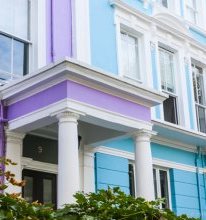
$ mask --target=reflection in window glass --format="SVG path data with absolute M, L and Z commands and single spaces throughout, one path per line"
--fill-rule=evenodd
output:
M 24 43 L 14 40 L 13 47 L 13 71 L 15 74 L 22 75 L 24 74 L 24 50 L 25 52 L 24 47 Z
M 198 130 L 201 132 L 206 133 L 206 105 L 205 88 L 203 72 L 203 69 L 200 67 L 194 64 L 192 64 L 192 69 L 193 83 L 193 87 L 194 97 L 196 105 L 196 110 L 197 122 Z
M 20 37 L 24 39 L 28 39 L 28 31 L 29 11 L 29 5 L 28 0 L 0 0 L 0 6 L 1 4 L 0 11 L 0 17 L 4 19 L 0 19 L 0 30 L 16 36 Z
M 50 179 L 43 179 L 43 203 L 46 204 L 52 204 L 52 180 Z
M 153 169 L 153 174 L 154 184 L 155 198 L 156 199 L 158 199 L 157 186 L 157 180 L 156 175 L 156 171 L 157 170 Z
M 11 38 L 9 38 L 3 35 L 0 35 L 0 70 L 4 72 L 9 72 L 10 74 L 11 70 L 11 65 L 12 59 L 11 60 L 12 55 L 11 57 L 12 47 L 12 42 Z M 4 78 L 2 75 L 0 78 Z
M 206 108 L 202 108 L 204 107 L 197 106 L 197 111 L 199 123 L 199 130 L 204 133 L 206 133 Z
M 169 204 L 168 197 L 169 199 L 168 188 L 168 183 L 167 176 L 167 172 L 163 170 L 161 170 L 159 171 L 160 175 L 160 184 L 161 194 L 161 198 L 165 198 L 166 199 L 165 204 L 162 204 L 162 207 L 165 208 L 169 208 Z
M 33 177 L 25 176 L 24 179 L 26 181 L 26 185 L 24 187 L 24 199 L 29 202 L 32 202 L 33 200 Z
M 154 182 L 155 198 L 163 198 L 165 199 L 165 203 L 161 205 L 161 208 L 169 208 L 169 195 L 168 178 L 168 171 L 160 169 L 161 168 L 154 168 L 153 171 Z
M 124 75 L 130 78 L 140 80 L 139 63 L 138 44 L 138 39 L 124 32 L 121 32 L 121 57 L 122 71 Z
M 27 58 L 28 60 L 27 53 L 27 44 L 4 35 L 0 34 L 0 81 L 9 80 L 17 78 L 26 74 L 27 72 Z

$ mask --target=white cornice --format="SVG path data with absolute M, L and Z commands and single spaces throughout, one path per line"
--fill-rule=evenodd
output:
M 92 119 L 101 126 L 103 122 L 111 123 L 115 128 L 117 130 L 125 132 L 132 132 L 137 129 L 152 130 L 152 123 L 144 121 L 130 117 L 117 113 L 115 113 L 105 109 L 96 107 L 85 103 L 80 102 L 70 99 L 64 99 L 60 101 L 37 110 L 17 118 L 8 122 L 8 129 L 13 130 L 27 126 L 35 122 L 44 119 L 49 118 L 50 123 L 57 121 L 56 114 L 67 111 L 75 112 L 81 115 L 80 120 L 90 123 Z M 34 128 L 31 129 L 34 130 Z
M 150 89 L 136 82 L 132 83 L 118 76 L 115 76 L 100 69 L 92 67 L 91 66 L 70 58 L 66 58 L 62 60 L 46 67 L 37 72 L 27 76 L 23 77 L 19 80 L 9 83 L 1 88 L 0 87 L 0 92 L 2 99 L 12 99 L 14 102 L 14 97 L 17 97 L 23 93 L 26 95 L 31 94 L 31 91 L 35 90 L 37 93 L 36 87 L 42 87 L 44 84 L 47 88 L 47 84 L 59 78 L 62 80 L 71 80 L 76 82 L 99 90 L 109 94 L 129 100 L 133 102 L 141 104 L 150 107 L 158 104 L 168 97 L 161 92 Z
M 205 148 L 206 146 L 206 134 L 186 128 L 182 126 L 166 122 L 166 121 L 159 120 L 155 119 L 156 120 L 152 120 L 152 124 L 153 122 L 154 126 L 158 126 L 162 128 L 168 129 L 172 131 L 175 131 L 181 134 L 181 133 L 185 135 L 187 135 L 191 137 L 197 138 L 203 142 L 205 142 Z M 175 140 L 175 137 L 171 138 L 174 140 Z M 193 145 L 192 142 L 191 145 Z
M 206 46 L 200 43 L 193 38 L 188 34 L 185 34 L 185 31 L 181 32 L 180 30 L 175 27 L 170 26 L 166 23 L 163 22 L 165 21 L 162 21 L 152 16 L 150 16 L 132 7 L 125 3 L 120 0 L 110 0 L 110 4 L 117 7 L 122 10 L 143 20 L 147 23 L 151 25 L 155 25 L 156 27 L 172 34 L 173 35 L 177 36 L 183 40 L 188 42 L 196 47 L 201 50 L 205 52 L 206 52 Z M 172 15 L 175 16 L 173 17 L 178 19 L 177 16 Z M 186 26 L 188 26 L 188 23 L 186 23 Z M 204 32 L 202 33 L 206 35 L 206 33 Z M 195 27 L 190 27 L 193 28 Z M 198 29 L 197 27 L 196 29 Z M 187 32 L 189 33 L 189 31 Z

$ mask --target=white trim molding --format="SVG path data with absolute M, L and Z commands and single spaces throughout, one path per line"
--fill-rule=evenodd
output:
M 36 161 L 31 158 L 22 157 L 21 160 L 22 171 L 23 169 L 27 169 L 37 171 L 50 173 L 57 174 L 58 172 L 58 165 L 54 164 L 48 163 L 37 161 Z
M 147 107 L 151 107 L 161 103 L 168 97 L 160 92 L 153 89 L 148 88 L 144 85 L 134 82 L 128 82 L 127 80 L 111 74 L 71 58 L 66 58 L 46 67 L 35 73 L 25 76 L 19 80 L 14 80 L 14 81 L 3 86 L 0 90 L 0 95 L 2 99 L 9 99 L 15 96 L 18 98 L 18 95 L 23 92 L 29 94 L 31 89 L 37 86 L 43 85 L 47 86 L 47 82 L 48 83 L 55 79 L 60 78 L 66 80 L 70 80 L 84 85 L 104 92 L 124 99 L 129 100 L 135 103 L 141 104 Z
M 111 155 L 125 158 L 131 161 L 133 161 L 135 160 L 134 153 L 126 151 L 106 147 L 102 146 L 94 148 L 89 146 L 85 146 L 85 151 L 97 153 L 95 152 L 98 152 Z M 194 166 L 178 163 L 172 161 L 164 160 L 156 158 L 153 157 L 153 165 L 167 168 L 176 169 L 182 170 L 190 172 L 196 172 L 197 170 L 198 169 Z M 200 168 L 200 173 L 206 173 L 206 168 Z

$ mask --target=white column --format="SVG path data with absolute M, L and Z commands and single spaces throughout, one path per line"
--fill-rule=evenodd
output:
M 136 132 L 134 136 L 135 142 L 135 166 L 136 176 L 135 174 L 136 180 L 136 197 L 142 197 L 149 201 L 153 200 L 155 199 L 154 192 L 153 171 L 152 156 L 150 143 L 150 139 L 152 135 L 157 134 L 154 132 L 142 130 L 141 130 L 137 132 Z
M 58 179 L 57 200 L 58 208 L 65 204 L 72 203 L 76 200 L 72 196 L 80 189 L 79 172 L 79 164 L 78 141 L 78 132 L 77 127 L 79 115 L 71 112 L 64 112 L 57 115 L 59 120 L 58 149 Z
M 14 162 L 18 164 L 16 165 L 12 165 L 6 166 L 5 170 L 7 171 L 11 171 L 14 175 L 15 173 L 15 179 L 19 181 L 23 180 L 22 179 L 22 171 L 21 160 L 23 143 L 23 139 L 25 135 L 23 134 L 18 133 L 14 132 L 6 131 L 6 157 L 7 159 L 11 159 L 13 163 Z M 14 186 L 10 184 L 8 188 L 5 191 L 5 192 L 10 193 L 21 193 L 22 190 L 21 187 Z

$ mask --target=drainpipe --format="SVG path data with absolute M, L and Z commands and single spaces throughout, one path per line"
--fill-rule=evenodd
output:
M 197 152 L 195 160 L 196 172 L 197 181 L 198 189 L 198 198 L 200 210 L 200 215 L 202 220 L 203 220 L 203 211 L 201 199 L 200 184 L 200 172 L 199 167 L 200 169 L 199 165 L 201 161 L 201 151 L 199 145 L 197 148 Z
M 3 103 L 2 99 L 1 101 L 0 99 L 0 157 L 4 157 L 6 153 L 6 146 L 5 135 L 5 131 L 4 127 L 8 120 L 4 118 L 5 116 L 5 111 L 4 111 L 5 109 Z M 0 179 L 1 183 L 5 182 L 4 181 L 4 179 L 3 175 Z M 1 167 L 3 170 L 3 172 L 5 168 L 4 165 L 1 165 Z
M 203 170 L 203 179 L 204 185 L 205 197 L 206 199 L 206 174 Z M 205 156 L 201 153 L 202 167 L 205 168 L 206 167 L 205 160 Z
M 54 60 L 54 35 L 53 31 L 54 33 L 53 19 L 54 19 L 53 16 L 53 0 L 51 0 L 51 6 L 50 11 L 51 21 L 50 25 L 52 26 L 50 27 L 51 33 L 51 61 L 53 64 Z

